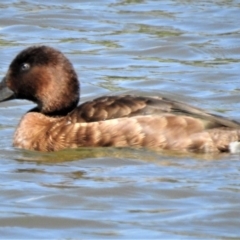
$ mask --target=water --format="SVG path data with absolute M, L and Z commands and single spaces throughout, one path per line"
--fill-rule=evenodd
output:
M 27 101 L 15 101 L 0 103 L 0 167 L 1 171 L 0 180 L 0 234 L 1 238 L 19 239 L 24 238 L 96 238 L 125 239 L 129 238 L 226 239 L 236 239 L 240 237 L 240 156 L 227 154 L 209 155 L 179 154 L 129 149 L 79 149 L 47 154 L 19 150 L 12 147 L 12 134 L 21 116 L 34 105 Z M 72 61 L 80 77 L 82 101 L 106 94 L 116 94 L 127 91 L 133 93 L 144 92 L 167 96 L 240 120 L 240 103 L 239 99 L 240 87 L 239 75 L 240 47 L 239 41 L 240 33 L 240 4 L 238 0 L 186 1 L 127 0 L 85 1 L 64 0 L 47 2 L 3 0 L 0 4 L 1 15 L 0 20 L 0 73 L 3 77 L 11 60 L 21 49 L 34 44 L 46 44 L 62 50 Z

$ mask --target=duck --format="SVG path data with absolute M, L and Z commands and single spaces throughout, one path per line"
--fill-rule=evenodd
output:
M 141 96 L 128 94 L 111 96 L 102 96 L 79 105 L 80 91 L 80 84 L 77 73 L 69 59 L 60 51 L 50 46 L 41 45 L 39 46 L 31 46 L 24 49 L 14 58 L 0 84 L 0 102 L 16 99 L 25 99 L 33 102 L 37 105 L 28 111 L 21 119 L 14 133 L 13 142 L 13 147 L 34 151 L 50 152 L 73 148 L 92 147 L 140 148 L 186 152 L 210 153 L 215 152 L 240 152 L 240 123 L 222 116 L 209 113 L 199 108 L 171 99 L 160 96 Z

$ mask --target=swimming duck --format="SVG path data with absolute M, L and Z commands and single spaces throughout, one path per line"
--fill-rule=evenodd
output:
M 139 147 L 157 149 L 167 149 L 181 151 L 210 152 L 236 151 L 240 149 L 240 123 L 226 118 L 208 113 L 202 110 L 177 101 L 161 97 L 145 97 L 129 95 L 111 96 L 104 96 L 82 104 L 78 106 L 80 86 L 77 75 L 70 61 L 59 51 L 49 46 L 32 46 L 21 51 L 11 63 L 7 72 L 0 85 L 0 102 L 12 99 L 26 99 L 34 102 L 38 105 L 23 116 L 15 132 L 13 144 L 15 147 L 40 151 L 55 151 L 68 148 L 91 147 Z

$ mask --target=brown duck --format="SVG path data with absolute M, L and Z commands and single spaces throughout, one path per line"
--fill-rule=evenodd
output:
M 20 148 L 42 151 L 55 151 L 67 148 L 92 147 L 139 147 L 157 149 L 165 149 L 181 151 L 210 152 L 236 152 L 240 150 L 240 123 L 215 115 L 207 113 L 202 110 L 170 99 L 159 97 L 146 97 L 127 95 L 101 97 L 77 106 L 79 101 L 79 83 L 77 75 L 70 61 L 59 51 L 47 46 L 33 46 L 24 50 L 17 55 L 10 65 L 6 75 L 0 84 L 0 102 L 12 99 L 26 99 L 36 103 L 37 107 L 31 110 L 23 116 L 15 132 L 13 146 Z

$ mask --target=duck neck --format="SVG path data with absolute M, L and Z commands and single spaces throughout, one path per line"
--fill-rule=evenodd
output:
M 43 111 L 43 109 L 39 106 L 37 106 L 28 111 L 29 112 L 36 112 L 41 113 L 47 116 L 52 117 L 61 117 L 65 116 L 76 108 L 78 104 L 79 99 L 78 99 L 70 105 L 66 107 L 59 109 L 61 110 L 56 109 L 51 111 Z

